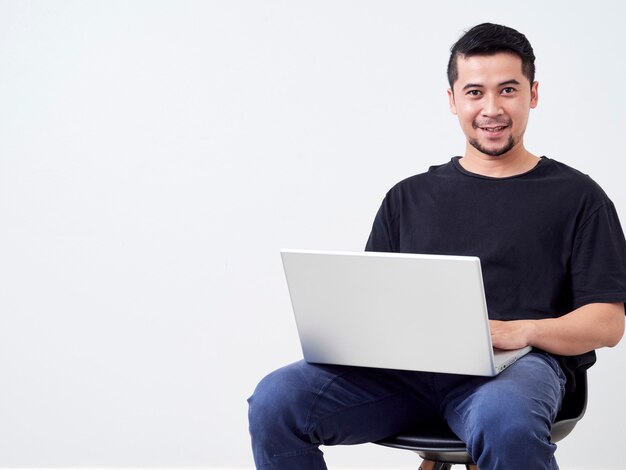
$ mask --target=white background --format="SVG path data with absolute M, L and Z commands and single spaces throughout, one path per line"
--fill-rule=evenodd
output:
M 278 252 L 281 247 L 345 250 L 362 250 L 381 199 L 392 184 L 464 151 L 463 136 L 447 106 L 445 69 L 450 46 L 466 28 L 483 21 L 501 22 L 525 32 L 536 50 L 540 105 L 532 112 L 526 143 L 531 151 L 558 159 L 590 174 L 608 193 L 626 222 L 626 191 L 623 184 L 626 135 L 624 3 L 619 1 L 433 2 L 403 1 L 1 1 L 0 6 L 0 466 L 251 466 L 245 401 L 262 375 L 301 357 Z M 623 468 L 625 353 L 623 346 L 599 352 L 599 364 L 591 370 L 588 414 L 557 452 L 562 468 Z M 327 450 L 329 466 L 412 466 L 417 460 L 411 453 L 365 445 Z

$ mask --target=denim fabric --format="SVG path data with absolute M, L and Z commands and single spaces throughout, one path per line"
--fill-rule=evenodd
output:
M 469 451 L 481 470 L 500 469 L 558 469 L 554 456 L 556 446 L 550 442 L 550 427 L 560 407 L 564 390 L 565 378 L 557 362 L 549 355 L 531 352 L 494 378 L 313 364 L 300 361 L 273 372 L 261 381 L 249 401 L 249 419 L 253 453 L 257 469 L 326 469 L 320 445 L 355 444 L 376 441 L 408 429 L 416 423 L 444 418 L 457 435 L 467 443 Z

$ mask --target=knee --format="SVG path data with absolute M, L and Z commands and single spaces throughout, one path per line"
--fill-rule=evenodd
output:
M 281 396 L 283 392 L 278 370 L 270 374 L 261 380 L 248 400 L 248 415 L 250 432 L 253 436 L 267 434 L 267 428 L 271 426 L 278 418 L 284 414 L 281 408 L 285 405 L 285 397 Z
M 250 434 L 254 436 L 265 436 L 274 434 L 278 428 L 284 427 L 292 429 L 303 421 L 306 408 L 301 391 L 303 387 L 294 386 L 294 372 L 289 366 L 285 368 L 276 370 L 261 380 L 252 395 L 248 400 L 249 407 L 248 412 Z
M 508 402 L 507 406 L 500 407 L 496 406 L 485 406 L 480 409 L 469 433 L 469 439 L 468 446 L 475 457 L 486 450 L 497 455 L 507 455 L 514 449 L 525 449 L 530 452 L 534 452 L 533 449 L 542 448 L 550 444 L 550 421 L 540 414 L 525 406 L 517 406 Z

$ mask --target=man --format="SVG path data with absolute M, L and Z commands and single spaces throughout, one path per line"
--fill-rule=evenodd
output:
M 623 334 L 626 296 L 626 243 L 613 203 L 589 177 L 555 160 L 534 155 L 525 148 L 523 139 L 530 110 L 538 104 L 538 84 L 534 80 L 534 53 L 525 36 L 506 26 L 483 24 L 470 29 L 452 48 L 448 69 L 450 110 L 457 115 L 467 141 L 464 155 L 397 184 L 388 192 L 374 221 L 366 250 L 479 256 L 481 260 L 490 316 L 493 345 L 506 350 L 531 345 L 535 349 L 495 378 L 296 363 L 273 372 L 260 383 L 250 401 L 250 427 L 254 457 L 258 469 L 326 469 L 319 446 L 371 442 L 399 433 L 420 421 L 444 418 L 454 432 L 464 440 L 479 469 L 558 469 L 554 456 L 556 446 L 549 441 L 549 432 L 566 392 L 574 388 L 574 371 L 591 366 L 595 360 L 594 349 L 618 344 Z

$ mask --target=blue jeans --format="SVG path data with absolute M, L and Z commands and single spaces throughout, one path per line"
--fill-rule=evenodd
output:
M 562 402 L 565 378 L 556 360 L 549 355 L 534 352 L 525 356 L 495 378 L 312 364 L 300 361 L 273 372 L 261 381 L 249 401 L 249 420 L 253 454 L 257 469 L 326 469 L 320 445 L 356 444 L 376 441 L 411 428 L 415 423 L 445 419 L 449 426 L 467 445 L 469 451 L 481 470 L 500 469 L 558 469 L 554 455 L 556 446 L 550 442 L 550 429 Z

